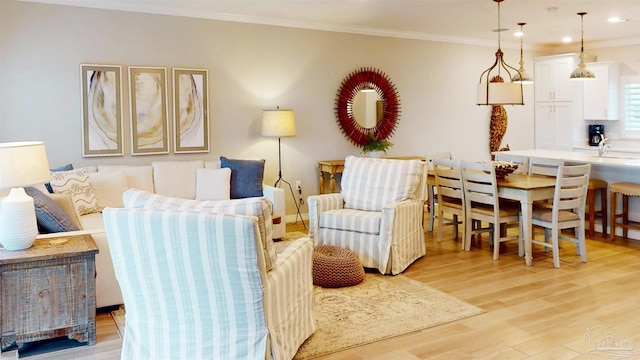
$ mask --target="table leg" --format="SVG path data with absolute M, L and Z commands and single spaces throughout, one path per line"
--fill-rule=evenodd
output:
M 333 172 L 331 172 L 330 175 L 330 191 L 331 193 L 335 193 L 336 191 L 336 182 L 335 177 Z
M 527 266 L 531 266 L 532 258 L 532 201 L 526 200 L 528 201 L 523 200 L 521 203 L 522 219 L 523 238 L 525 250 L 525 261 Z
M 324 185 L 324 175 L 323 171 L 322 166 L 319 166 L 319 194 L 324 194 L 325 190 Z
M 434 198 L 434 186 L 430 185 L 427 186 L 428 191 L 429 211 L 429 232 L 433 232 L 434 222 L 435 213 L 434 212 L 435 205 Z

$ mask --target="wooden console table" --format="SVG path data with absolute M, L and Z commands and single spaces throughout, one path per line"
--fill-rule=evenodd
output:
M 344 169 L 344 159 L 340 160 L 328 160 L 318 161 L 319 175 L 319 194 L 325 194 L 325 182 L 324 173 L 329 173 L 329 185 L 331 193 L 335 193 L 337 184 L 335 178 L 335 174 L 342 173 Z M 425 156 L 405 156 L 403 157 L 393 157 L 388 159 L 408 160 L 412 160 L 417 159 L 425 161 Z
M 99 249 L 90 235 L 76 235 L 41 239 L 36 240 L 31 248 L 18 251 L 10 251 L 0 247 L 0 304 L 1 340 L 2 350 L 10 349 L 14 344 L 20 347 L 24 343 L 64 336 L 94 346 L 96 341 L 95 255 Z

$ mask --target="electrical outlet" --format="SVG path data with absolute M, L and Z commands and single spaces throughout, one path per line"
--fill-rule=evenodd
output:
M 301 185 L 301 180 L 296 180 L 296 188 L 299 192 L 300 191 L 302 190 Z

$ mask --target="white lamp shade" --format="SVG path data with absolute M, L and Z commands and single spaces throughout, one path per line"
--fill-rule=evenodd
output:
M 0 188 L 8 188 L 26 186 L 43 183 L 50 180 L 50 172 L 44 142 L 12 142 L 10 143 L 0 143 Z
M 269 137 L 288 137 L 296 135 L 296 129 L 294 113 L 292 109 L 278 109 L 274 110 L 264 110 L 262 120 L 262 136 Z
M 524 70 L 520 70 L 514 74 L 511 80 L 514 83 L 519 84 L 517 83 L 526 84 L 530 84 L 534 83 L 534 80 L 532 76 L 525 71 Z
M 585 66 L 582 62 L 579 67 L 574 70 L 571 74 L 570 77 L 571 80 L 593 80 L 596 78 L 594 73 Z
M 488 83 L 480 83 L 477 87 L 477 105 L 523 105 L 523 101 L 522 84 L 498 82 L 492 82 Z M 488 90 L 488 96 L 486 95 Z

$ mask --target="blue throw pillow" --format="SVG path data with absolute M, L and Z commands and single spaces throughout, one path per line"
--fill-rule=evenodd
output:
M 262 184 L 263 182 L 265 160 L 241 160 L 231 159 L 221 156 L 220 159 L 222 168 L 227 168 L 231 169 L 230 193 L 230 199 L 236 199 L 254 197 L 259 197 L 263 196 Z
M 33 187 L 25 187 L 24 189 L 26 193 L 34 199 L 34 204 L 36 215 L 37 224 L 39 232 L 43 234 L 70 231 L 80 230 L 67 214 L 55 201 L 45 194 Z
M 67 171 L 74 170 L 74 168 L 72 164 L 68 164 L 63 166 L 62 166 L 52 169 L 49 170 L 53 172 L 62 171 Z M 49 182 L 48 182 L 44 184 L 45 188 L 50 192 L 48 193 L 54 193 L 54 192 Z

